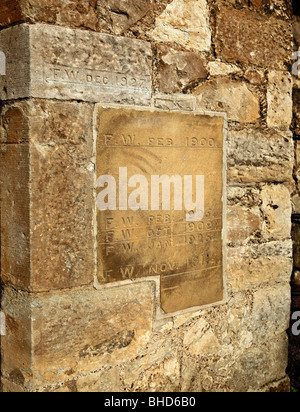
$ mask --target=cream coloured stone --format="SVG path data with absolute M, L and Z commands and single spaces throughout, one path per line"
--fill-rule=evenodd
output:
M 197 98 L 197 104 L 199 109 L 227 112 L 229 120 L 231 120 L 243 123 L 248 123 L 253 122 L 260 117 L 260 108 L 258 99 L 248 88 L 245 83 L 238 81 L 234 81 L 221 77 L 214 79 L 202 84 L 194 90 L 194 94 Z
M 257 288 L 265 283 L 272 282 L 288 282 L 291 276 L 293 263 L 292 252 L 292 243 L 290 239 L 284 242 L 269 242 L 266 244 L 251 244 L 229 249 L 227 259 L 228 263 L 227 270 L 227 277 L 230 288 L 234 293 L 243 290 Z
M 237 66 L 232 64 L 228 64 L 220 61 L 213 61 L 208 63 L 209 71 L 210 75 L 213 76 L 225 76 L 231 74 L 235 74 L 241 72 L 241 69 Z
M 188 332 L 185 334 L 183 344 L 187 347 L 189 352 L 195 355 L 202 355 L 216 351 L 220 347 L 220 343 L 210 327 L 210 326 L 205 319 L 201 319 L 200 321 L 196 323 L 193 327 L 189 328 Z
M 269 185 L 264 187 L 261 193 L 262 201 L 262 210 L 264 214 L 263 233 L 264 237 L 269 240 L 280 240 L 290 238 L 291 234 L 291 220 L 292 208 L 289 189 L 282 185 Z
M 206 0 L 175 0 L 169 4 L 166 9 L 156 20 L 155 27 L 153 31 L 149 33 L 152 38 L 157 41 L 174 42 L 188 49 L 192 49 L 200 51 L 209 51 L 211 46 L 211 39 L 212 35 L 209 20 L 209 12 L 208 5 Z
M 268 78 L 269 83 L 268 87 L 267 96 L 268 108 L 267 123 L 269 127 L 283 129 L 289 129 L 292 121 L 293 113 L 293 102 L 292 98 L 293 84 L 292 76 L 288 72 L 270 71 Z
M 61 381 L 68 380 L 81 374 L 88 374 L 101 368 L 109 366 L 116 366 L 137 357 L 139 353 L 148 343 L 150 339 L 152 328 L 153 305 L 154 295 L 153 284 L 148 282 L 100 291 L 91 289 L 36 296 L 31 297 L 32 319 L 32 339 L 33 369 L 35 378 L 41 375 L 42 379 L 37 384 L 51 384 Z
M 0 76 L 0 98 L 5 99 L 11 99 L 29 97 L 69 100 L 78 100 L 94 102 L 111 102 L 149 105 L 152 92 L 152 55 L 151 46 L 147 42 L 81 30 L 77 30 L 41 24 L 29 25 L 24 24 L 1 31 L 0 36 L 0 48 L 7 56 L 7 76 Z
M 283 132 L 279 131 L 271 133 L 256 129 L 240 130 L 238 131 L 230 130 L 228 134 L 228 144 L 227 148 L 228 152 L 228 178 L 230 182 L 243 183 L 274 182 L 283 182 L 291 179 L 293 172 L 294 146 L 291 132 Z

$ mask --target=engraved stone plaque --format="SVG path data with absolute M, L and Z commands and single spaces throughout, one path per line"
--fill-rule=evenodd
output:
M 98 281 L 103 284 L 148 277 L 161 276 L 161 307 L 167 314 L 195 307 L 221 302 L 224 297 L 223 264 L 224 166 L 223 143 L 224 117 L 159 111 L 105 108 L 99 108 L 97 120 L 97 208 L 98 234 Z
M 141 105 L 150 105 L 152 93 L 152 54 L 151 45 L 145 41 L 115 36 L 83 30 L 77 30 L 61 27 L 42 24 L 29 25 L 23 24 L 0 31 L 0 50 L 6 54 L 7 60 L 7 76 L 0 77 L 0 98 L 9 99 L 28 97 L 65 100 L 77 100 L 90 102 L 119 103 L 127 103 Z

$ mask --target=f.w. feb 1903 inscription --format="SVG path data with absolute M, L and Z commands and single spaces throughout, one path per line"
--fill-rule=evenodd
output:
M 98 281 L 103 284 L 148 277 L 161 276 L 161 307 L 167 314 L 194 307 L 202 306 L 222 301 L 224 288 L 223 265 L 223 222 L 224 168 L 223 143 L 224 117 L 214 116 L 146 110 L 99 108 L 97 123 L 97 185 L 98 233 Z

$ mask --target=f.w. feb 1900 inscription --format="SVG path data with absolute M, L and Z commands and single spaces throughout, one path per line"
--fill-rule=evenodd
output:
M 97 123 L 97 187 L 98 231 L 98 281 L 103 284 L 148 277 L 161 276 L 161 307 L 167 314 L 194 307 L 202 306 L 222 301 L 224 288 L 223 267 L 223 206 L 224 173 L 223 138 L 224 120 L 222 116 L 164 112 L 160 111 L 106 108 L 99 108 Z

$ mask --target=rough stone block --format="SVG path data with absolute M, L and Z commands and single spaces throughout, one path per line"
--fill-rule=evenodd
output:
M 152 91 L 152 53 L 150 45 L 143 41 L 117 37 L 92 32 L 38 24 L 29 26 L 25 24 L 3 30 L 0 34 L 0 47 L 7 57 L 7 76 L 0 76 L 0 98 L 5 99 L 12 99 L 28 97 L 69 100 L 78 100 L 94 102 L 119 102 L 146 105 L 150 103 Z
M 194 90 L 194 94 L 197 98 L 197 102 L 199 109 L 227 112 L 229 121 L 230 120 L 243 123 L 250 123 L 260 119 L 260 108 L 259 101 L 253 92 L 249 89 L 245 83 L 238 81 L 234 81 L 224 78 L 217 78 L 202 84 Z
M 2 275 L 4 282 L 12 284 L 22 289 L 36 291 L 69 288 L 93 283 L 94 266 L 93 213 L 94 209 L 93 194 L 94 171 L 93 154 L 93 107 L 86 103 L 74 103 L 43 101 L 33 100 L 6 105 L 3 111 L 1 132 L 3 151 L 1 158 L 2 213 L 1 220 L 2 238 L 5 242 L 2 252 Z
M 261 231 L 262 222 L 259 207 L 255 205 L 252 209 L 241 207 L 243 206 L 238 205 L 228 207 L 227 216 L 227 241 L 231 244 L 245 244 L 251 239 L 255 238 L 255 235 Z
M 240 246 L 236 248 L 230 248 L 228 251 L 227 260 L 228 264 L 227 269 L 227 276 L 230 289 L 234 292 L 257 288 L 261 285 L 272 282 L 288 282 L 291 276 L 293 264 L 292 251 L 292 242 L 289 240 L 284 242 L 271 242 L 264 244 L 250 244 L 246 246 Z
M 4 377 L 14 384 L 22 386 L 27 390 L 32 391 L 62 384 L 67 381 L 77 380 L 81 376 L 85 376 L 99 371 L 108 365 L 112 367 L 129 361 L 136 358 L 149 341 L 152 329 L 152 319 L 154 311 L 154 285 L 150 282 L 99 291 L 93 289 L 69 291 L 63 293 L 36 295 L 17 292 L 12 289 L 7 288 L 4 293 L 2 309 L 7 317 L 7 334 L 1 343 L 4 354 L 2 365 L 2 370 Z M 78 389 L 82 389 L 93 380 L 92 375 L 89 380 L 79 379 L 77 383 Z M 97 382 L 94 378 L 94 388 L 105 389 L 105 383 L 101 379 Z M 115 388 L 117 391 L 117 381 L 115 375 Z M 18 353 L 17 362 L 14 356 Z
M 282 185 L 270 185 L 263 188 L 261 193 L 262 199 L 262 210 L 264 215 L 263 236 L 268 240 L 278 240 L 289 239 L 291 236 L 291 219 L 292 209 L 289 189 Z
M 146 346 L 149 340 L 152 328 L 152 323 L 154 295 L 154 286 L 150 282 L 99 291 L 91 290 L 69 292 L 32 298 L 33 315 L 32 334 L 33 348 L 33 369 L 36 376 L 43 375 L 43 382 L 55 383 L 59 380 L 63 381 L 79 374 L 86 374 L 90 372 L 99 370 L 108 364 L 111 366 L 118 365 L 137 357 L 140 350 Z
M 182 92 L 182 90 L 196 82 L 206 78 L 208 74 L 204 60 L 201 56 L 196 53 L 188 52 L 178 52 L 166 46 L 160 46 L 158 52 L 159 59 L 158 82 L 158 88 L 161 93 L 173 93 Z
M 80 28 L 91 29 L 95 31 L 100 31 L 105 30 L 117 34 L 121 34 L 130 28 L 148 13 L 153 13 L 153 0 L 124 0 L 120 1 L 114 0 L 99 1 L 93 0 L 82 0 L 79 2 L 75 0 L 31 0 L 29 4 L 26 0 L 3 0 L 0 7 L 0 26 L 4 26 L 21 21 L 28 21 L 61 25 L 76 28 Z
M 210 51 L 211 45 L 211 29 L 209 19 L 209 12 L 208 5 L 206 0 L 173 0 L 167 7 L 165 11 L 156 19 L 154 30 L 149 33 L 150 37 L 156 41 L 173 42 L 184 47 L 188 50 L 205 51 Z
M 29 185 L 29 149 L 28 145 L 20 145 L 10 144 L 5 147 L 5 152 L 0 154 L 0 175 L 1 197 L 1 275 L 4 282 L 8 281 L 18 286 L 28 285 L 30 281 L 30 211 L 29 204 L 30 200 Z
M 294 146 L 291 132 L 275 132 L 271 133 L 262 131 L 257 129 L 247 129 L 239 131 L 230 130 L 228 134 L 228 144 L 227 148 L 228 166 L 228 181 L 232 183 L 284 182 L 291 179 L 293 172 Z
M 228 62 L 240 62 L 250 64 L 257 66 L 284 69 L 287 64 L 290 65 L 292 53 L 292 26 L 290 21 L 285 21 L 271 17 L 265 17 L 257 13 L 246 10 L 238 10 L 221 6 L 220 10 L 217 14 L 216 41 L 216 50 L 218 55 Z
M 22 13 L 21 0 L 2 0 L 0 7 L 0 26 L 4 26 L 21 21 L 24 17 L 24 14 Z
M 268 106 L 267 123 L 269 127 L 274 128 L 285 129 L 289 129 L 291 125 L 293 116 L 293 82 L 291 74 L 274 71 L 271 71 L 268 76 L 269 83 L 268 88 L 267 96 Z

